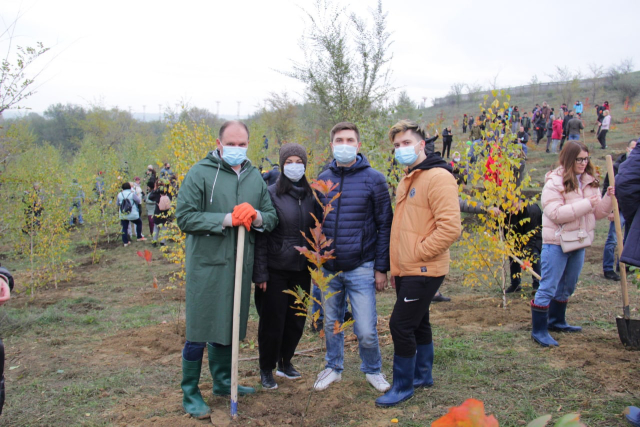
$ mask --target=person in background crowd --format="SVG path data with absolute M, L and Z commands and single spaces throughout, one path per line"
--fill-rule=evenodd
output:
M 515 106 L 512 112 L 510 119 L 511 125 L 511 129 L 512 133 L 516 133 L 518 131 L 520 124 L 520 113 L 518 107 L 519 106 Z
M 151 194 L 156 188 L 156 180 L 150 179 L 147 184 L 147 194 L 145 199 L 145 203 L 148 221 L 150 234 L 149 235 L 153 237 L 154 235 L 154 217 L 156 206 L 156 202 L 150 199 Z M 156 238 L 152 239 L 152 243 L 156 244 Z
M 542 118 L 545 122 L 546 123 L 547 122 L 550 115 L 551 115 L 552 111 L 548 105 L 547 102 L 543 102 L 543 105 L 540 111 L 541 111 L 541 114 Z
M 85 199 L 85 194 L 82 188 L 75 177 L 72 181 L 72 191 L 73 197 L 69 212 L 70 213 L 69 226 L 73 226 L 74 222 L 74 210 L 77 210 L 78 218 L 78 224 L 83 226 L 84 222 L 82 214 L 82 205 Z
M 613 213 L 609 217 L 610 223 L 609 232 L 605 244 L 603 254 L 603 273 L 605 278 L 610 280 L 619 281 L 620 277 L 614 270 L 614 266 L 616 257 L 617 243 L 617 237 L 614 220 Z M 619 156 L 613 164 L 614 176 L 618 174 L 620 165 L 625 162 L 630 154 L 636 146 L 637 142 L 636 140 L 630 140 L 627 145 L 626 152 Z M 608 173 L 605 177 L 603 184 L 603 197 L 610 183 L 610 181 Z M 620 216 L 621 228 L 625 228 L 625 216 L 620 212 Z
M 443 141 L 443 148 L 442 157 L 445 158 L 443 157 L 449 158 L 450 156 L 450 151 L 453 139 L 452 135 L 451 126 L 444 128 L 442 135 Z
M 576 100 L 574 107 L 574 110 L 577 116 L 581 118 L 581 114 L 582 116 L 584 106 L 583 105 L 579 100 Z
M 318 374 L 314 386 L 315 390 L 324 390 L 332 383 L 341 380 L 344 362 L 344 332 L 334 333 L 334 324 L 344 319 L 345 298 L 350 297 L 355 322 L 354 331 L 358 339 L 361 368 L 368 382 L 379 392 L 387 391 L 390 386 L 381 373 L 382 361 L 379 347 L 377 330 L 376 291 L 381 291 L 386 287 L 389 267 L 389 239 L 393 213 L 385 176 L 372 168 L 364 155 L 358 152 L 361 146 L 358 128 L 352 123 L 342 122 L 335 125 L 330 133 L 331 144 L 334 160 L 328 170 L 319 175 L 320 180 L 329 180 L 340 185 L 327 195 L 317 195 L 323 204 L 328 203 L 337 193 L 341 193 L 332 210 L 325 219 L 324 230 L 327 240 L 333 241 L 329 249 L 334 249 L 335 259 L 328 260 L 323 268 L 325 276 L 336 274 L 329 283 L 327 292 L 336 294 L 325 301 L 325 314 L 326 360 L 325 369 Z M 316 211 L 316 217 L 321 218 L 321 213 Z
M 103 197 L 105 193 L 104 186 L 103 172 L 98 170 L 94 187 L 94 192 L 98 200 Z
M 573 112 L 570 112 L 571 118 L 568 122 L 567 125 L 568 136 L 568 140 L 580 140 L 580 136 L 581 132 L 584 128 L 582 120 L 574 115 Z
M 266 135 L 263 135 L 263 147 L 265 151 L 268 150 L 269 146 L 269 141 Z
M 604 110 L 603 115 L 604 117 L 601 123 L 599 121 L 600 129 L 597 137 L 602 149 L 607 149 L 606 140 L 606 136 L 609 130 L 611 121 L 611 117 L 609 111 L 610 110 Z
M 163 179 L 170 179 L 174 174 L 169 163 L 165 163 L 163 168 L 160 171 L 160 178 Z
M 607 217 L 612 209 L 611 197 L 614 193 L 613 187 L 608 187 L 606 196 L 602 199 L 599 189 L 599 183 L 595 176 L 595 169 L 590 160 L 588 148 L 580 141 L 569 140 L 561 152 L 559 158 L 560 166 L 546 174 L 544 187 L 542 192 L 543 220 L 543 247 L 541 257 L 542 280 L 534 299 L 531 303 L 532 323 L 531 337 L 542 346 L 558 346 L 557 341 L 552 338 L 548 331 L 579 332 L 582 328 L 570 325 L 565 321 L 568 298 L 573 294 L 584 262 L 585 248 L 576 249 L 565 253 L 561 246 L 561 240 L 564 232 L 583 230 L 593 243 L 596 220 Z
M 466 185 L 466 176 L 464 172 L 460 167 L 461 158 L 461 154 L 457 151 L 452 154 L 452 161 L 449 163 L 452 169 L 452 172 L 455 178 L 458 185 Z
M 597 104 L 595 105 L 597 118 L 596 124 L 597 128 L 597 132 L 599 135 L 600 127 L 600 126 L 604 119 L 604 113 L 605 109 L 604 106 L 601 106 Z
M 315 208 L 315 198 L 305 175 L 307 156 L 305 148 L 299 144 L 289 143 L 280 147 L 280 162 L 282 173 L 275 184 L 268 188 L 269 194 L 278 216 L 278 225 L 269 233 L 262 233 L 256 236 L 256 244 L 253 274 L 253 281 L 256 285 L 255 294 L 255 304 L 259 316 L 258 335 L 260 375 L 263 389 L 275 389 L 279 387 L 273 377 L 273 370 L 277 367 L 276 376 L 291 379 L 300 379 L 301 375 L 290 362 L 304 330 L 305 316 L 299 316 L 300 310 L 295 307 L 295 298 L 283 291 L 297 292 L 299 288 L 309 294 L 311 279 L 307 259 L 294 246 L 307 247 L 302 232 L 308 235 L 315 222 L 312 215 Z
M 393 371 L 393 386 L 386 394 L 376 399 L 375 404 L 382 407 L 394 406 L 414 395 L 414 388 L 434 386 L 432 372 L 434 357 L 434 347 L 429 316 L 430 303 L 449 270 L 450 257 L 449 248 L 460 236 L 461 224 L 457 185 L 449 165 L 439 156 L 430 157 L 424 152 L 425 134 L 415 122 L 404 120 L 394 125 L 389 132 L 389 138 L 395 149 L 395 159 L 409 169 L 398 185 L 395 214 L 391 231 L 390 254 L 392 284 L 395 288 L 397 297 L 389 324 L 394 346 Z
M 604 101 L 603 106 L 602 106 L 604 110 L 609 111 L 610 111 L 610 105 L 608 101 Z
M 524 132 L 528 134 L 531 127 L 531 119 L 526 115 L 529 113 L 525 112 L 524 111 L 523 116 L 520 125 L 524 128 Z
M 479 116 L 478 120 L 479 124 L 481 130 L 485 130 L 487 117 L 487 113 L 486 111 L 482 111 L 484 112 Z M 427 154 L 429 154 L 428 152 Z
M 546 125 L 547 139 L 546 149 L 546 153 L 549 153 L 550 144 L 552 139 L 553 131 L 553 123 L 555 119 L 555 118 L 554 114 L 550 115 Z
M 239 323 L 239 340 L 245 339 L 248 319 L 254 258 L 255 232 L 270 232 L 277 224 L 277 216 L 270 199 L 266 185 L 257 170 L 246 156 L 250 140 L 248 127 L 240 121 L 225 121 L 220 129 L 215 149 L 189 170 L 178 192 L 175 214 L 178 227 L 186 234 L 186 341 L 182 353 L 182 372 L 183 410 L 195 418 L 208 418 L 211 411 L 202 397 L 199 387 L 204 349 L 207 348 L 214 395 L 230 395 L 231 387 L 233 304 L 238 227 L 246 227 Z M 256 392 L 252 387 L 238 386 L 238 395 L 244 395 Z
M 520 145 L 525 156 L 526 157 L 528 153 L 527 144 L 529 140 L 529 136 L 524 127 L 525 126 L 521 126 L 519 131 L 516 136 L 517 136 L 517 141 Z
M 148 164 L 147 169 L 145 172 L 145 178 L 147 182 L 151 180 L 152 179 L 155 181 L 157 179 L 157 175 L 154 167 L 152 166 L 154 165 L 149 165 Z
M 262 174 L 263 179 L 267 185 L 268 186 L 274 185 L 277 181 L 281 173 L 279 169 L 279 165 L 275 163 L 272 167 L 272 169 Z
M 567 105 L 566 103 L 562 103 L 561 108 L 563 116 L 567 114 L 569 110 Z
M 5 268 L 0 265 L 0 306 L 1 306 L 10 300 L 10 293 L 14 287 L 14 280 L 10 272 Z M 0 336 L 0 416 L 2 412 L 5 399 L 5 384 L 4 371 L 5 353 L 3 341 Z
M 552 124 L 552 134 L 551 138 L 552 138 L 551 150 L 550 152 L 556 154 L 558 151 L 558 147 L 563 134 L 563 120 L 558 117 L 556 117 Z
M 435 141 L 438 139 L 439 135 L 437 128 L 435 131 L 435 135 L 434 137 L 430 137 L 429 133 L 426 133 L 425 147 L 425 151 L 427 155 L 436 153 L 435 152 Z
M 563 121 L 563 133 L 562 138 L 560 144 L 560 151 L 564 148 L 564 144 L 568 136 L 568 123 L 573 117 L 573 110 L 569 110 L 567 114 L 564 116 Z
M 117 197 L 117 205 L 119 209 L 119 216 L 122 228 L 122 240 L 125 247 L 130 244 L 128 229 L 129 231 L 130 222 L 135 223 L 135 228 L 137 235 L 137 241 L 144 241 L 147 239 L 142 236 L 142 223 L 140 219 L 140 212 L 138 208 L 142 200 L 132 191 L 130 182 L 126 182 L 122 184 L 122 190 Z M 123 201 L 128 200 L 131 204 L 129 212 L 123 212 Z
M 546 128 L 546 123 L 544 115 L 543 115 L 541 111 L 536 117 L 534 124 L 536 133 L 536 145 L 539 145 L 540 141 L 544 136 Z
M 464 114 L 462 124 L 463 130 L 463 134 L 466 134 L 468 125 L 469 124 L 469 120 L 467 114 Z

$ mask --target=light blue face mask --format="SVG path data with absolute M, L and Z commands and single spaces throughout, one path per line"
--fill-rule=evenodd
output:
M 418 154 L 416 153 L 415 149 L 417 145 L 413 145 L 415 146 L 401 147 L 395 149 L 395 159 L 400 163 L 405 166 L 409 166 L 415 163 L 418 158 Z
M 354 161 L 357 155 L 357 147 L 345 144 L 333 145 L 333 154 L 334 158 L 338 163 L 345 164 L 352 163 L 350 162 Z
M 239 165 L 247 159 L 246 152 L 247 154 L 247 148 L 245 147 L 227 146 L 223 146 L 222 159 L 226 162 L 231 166 L 235 166 Z
M 293 163 L 289 164 L 284 164 L 284 175 L 288 178 L 293 182 L 297 182 L 304 176 L 305 172 L 305 167 L 303 163 Z

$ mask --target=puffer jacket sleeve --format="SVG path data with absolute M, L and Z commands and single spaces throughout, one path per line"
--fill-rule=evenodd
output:
M 583 199 L 575 203 L 565 204 L 565 200 L 563 191 L 562 184 L 558 185 L 554 183 L 553 179 L 549 179 L 543 188 L 541 200 L 544 213 L 552 222 L 559 225 L 574 221 L 587 214 L 592 211 L 591 202 L 587 199 Z
M 278 222 L 277 212 L 273 206 L 271 198 L 266 183 L 262 182 L 262 193 L 259 210 L 261 214 L 262 218 L 262 224 L 259 229 L 253 228 L 253 230 L 261 232 L 270 232 L 277 226 Z
M 418 244 L 418 250 L 421 255 L 423 261 L 427 261 L 447 251 L 452 244 L 459 238 L 462 229 L 461 225 L 459 201 L 458 200 L 458 187 L 455 178 L 449 172 L 444 169 L 440 169 L 438 179 L 432 179 L 427 191 L 427 195 L 434 218 L 436 226 L 435 231 Z
M 599 220 L 607 217 L 611 213 L 613 208 L 612 205 L 612 199 L 608 194 L 603 197 L 601 197 L 600 201 L 594 210 L 594 213 L 596 220 Z M 597 191 L 597 193 L 599 197 L 601 192 Z
M 192 169 L 185 178 L 178 193 L 178 197 L 175 215 L 178 226 L 182 231 L 188 234 L 197 235 L 217 234 L 222 235 L 226 233 L 222 225 L 226 213 L 212 212 L 204 212 L 200 207 L 201 200 L 205 199 L 203 182 L 198 182 L 199 180 L 196 172 Z
M 373 196 L 375 199 L 373 204 L 374 214 L 374 220 L 377 228 L 376 253 L 374 265 L 374 270 L 382 272 L 387 272 L 390 268 L 390 262 L 389 247 L 390 243 L 391 227 L 393 219 L 393 214 L 388 186 L 386 180 L 382 174 L 375 174 L 376 178 L 373 189 Z
M 268 244 L 267 246 L 269 233 L 257 233 L 256 236 L 254 252 L 254 263 L 252 280 L 255 284 L 265 282 L 269 281 L 268 268 Z

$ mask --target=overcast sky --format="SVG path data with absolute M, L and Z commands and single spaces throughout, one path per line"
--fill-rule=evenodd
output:
M 157 114 L 160 107 L 176 105 L 182 101 L 215 112 L 225 116 L 235 116 L 240 101 L 240 116 L 246 116 L 256 110 L 271 93 L 287 91 L 295 98 L 302 99 L 303 85 L 277 72 L 291 68 L 291 61 L 303 58 L 297 43 L 304 28 L 304 9 L 312 9 L 312 0 L 226 1 L 171 1 L 3 0 L 0 12 L 2 31 L 21 13 L 14 36 L 13 45 L 32 45 L 39 40 L 52 49 L 33 70 L 47 66 L 37 80 L 38 93 L 21 104 L 40 113 L 53 103 L 71 103 L 89 106 L 95 104 L 141 112 Z M 388 13 L 388 30 L 392 33 L 393 85 L 419 101 L 445 95 L 454 82 L 489 84 L 497 74 L 500 86 L 527 84 L 534 74 L 546 82 L 557 65 L 588 73 L 587 63 L 613 65 L 625 58 L 633 58 L 636 69 L 640 68 L 640 0 L 578 1 L 449 0 L 445 1 L 405 0 L 386 0 L 382 6 Z M 375 0 L 352 0 L 350 8 L 363 16 L 377 4 Z M 6 56 L 8 41 L 6 35 L 0 41 L 0 52 Z

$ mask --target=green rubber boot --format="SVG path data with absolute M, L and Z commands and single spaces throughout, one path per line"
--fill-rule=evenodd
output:
M 201 372 L 202 360 L 194 362 L 186 360 L 182 357 L 182 370 L 183 376 L 181 384 L 181 387 L 183 391 L 183 408 L 187 413 L 196 418 L 201 419 L 209 417 L 211 412 L 209 407 L 204 401 L 198 386 Z
M 209 361 L 209 367 L 213 380 L 213 395 L 224 396 L 230 395 L 231 381 L 231 365 L 232 351 L 231 346 L 219 347 L 215 347 L 207 344 L 208 357 Z M 241 395 L 251 394 L 255 393 L 255 389 L 251 387 L 246 387 L 238 385 L 238 394 Z

